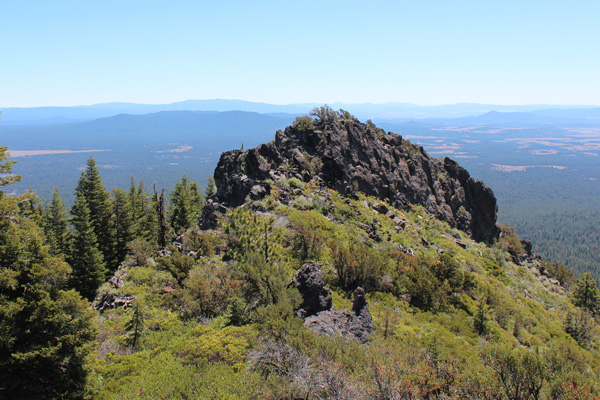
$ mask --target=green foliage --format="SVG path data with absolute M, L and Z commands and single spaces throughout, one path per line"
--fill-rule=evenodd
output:
M 507 399 L 516 400 L 539 399 L 541 390 L 547 375 L 544 364 L 543 356 L 534 350 L 518 348 L 512 349 L 505 345 L 491 345 L 484 349 L 483 358 L 484 363 L 492 369 Z
M 509 253 L 512 257 L 517 257 L 525 253 L 522 243 L 517 235 L 514 227 L 500 224 L 501 233 L 499 238 L 496 244 L 498 248 Z
M 156 212 L 158 228 L 158 234 L 157 243 L 160 248 L 165 248 L 171 235 L 171 228 L 167 219 L 166 206 L 165 191 L 163 189 L 159 198 L 155 203 Z
M 69 220 L 65 207 L 60 195 L 58 188 L 55 188 L 51 201 L 45 208 L 44 223 L 44 230 L 50 249 L 51 254 L 56 256 L 60 255 L 64 256 L 68 254 L 71 240 L 71 233 L 69 229 Z
M 105 263 L 107 268 L 110 272 L 116 270 L 120 262 L 116 250 L 116 245 L 115 223 L 113 217 L 113 206 L 110 197 L 103 184 L 94 158 L 90 157 L 87 162 L 86 170 L 82 173 L 76 188 L 76 198 L 79 200 L 85 199 L 89 212 L 89 219 L 94 233 L 97 239 L 98 248 L 102 254 Z
M 205 261 L 191 270 L 186 278 L 183 282 L 183 287 L 178 293 L 178 300 L 180 311 L 185 318 L 213 318 L 224 314 L 225 313 L 241 282 L 232 278 L 229 271 L 224 265 L 214 263 L 209 261 Z
M 70 252 L 68 257 L 68 261 L 73 270 L 70 278 L 70 285 L 82 294 L 81 295 L 89 300 L 93 300 L 99 287 L 105 280 L 107 273 L 104 260 L 103 255 L 99 249 L 98 244 L 91 220 L 89 208 L 85 197 L 79 196 L 76 200 L 71 212 L 73 216 L 72 222 L 73 226 L 73 232 Z
M 166 238 L 163 245 L 161 241 L 169 232 L 169 228 L 164 229 L 167 224 L 166 219 L 166 207 L 164 197 L 164 189 L 159 199 L 156 193 L 151 197 L 147 192 L 142 180 L 137 186 L 132 175 L 128 195 L 131 206 L 133 221 L 134 236 L 154 245 L 158 244 L 163 249 L 166 245 Z
M 180 285 L 181 285 L 188 275 L 192 268 L 196 265 L 196 261 L 194 257 L 189 255 L 185 255 L 173 248 L 172 256 L 160 257 L 157 259 L 157 263 L 160 268 L 170 272 Z
M 333 239 L 327 244 L 332 248 L 333 267 L 336 272 L 339 286 L 346 291 L 352 291 L 360 286 L 367 290 L 378 290 L 380 286 L 383 268 L 388 261 L 377 250 L 361 242 L 353 241 L 342 241 Z
M 125 330 L 128 335 L 126 342 L 127 346 L 129 346 L 135 350 L 138 346 L 145 327 L 145 319 L 144 308 L 143 304 L 139 300 L 134 303 L 129 321 L 125 325 Z
M 332 108 L 325 104 L 324 106 L 314 108 L 310 111 L 309 116 L 317 118 L 323 122 L 332 123 L 338 120 L 339 116 Z
M 65 290 L 70 267 L 61 260 L 50 255 L 47 247 L 43 244 L 44 236 L 41 229 L 31 220 L 19 217 L 16 200 L 0 194 L 0 258 L 2 265 L 0 276 L 0 397 L 26 399 L 80 398 L 84 391 L 87 373 L 85 360 L 91 350 L 91 342 L 95 337 L 89 305 L 76 292 Z
M 284 260 L 281 233 L 273 227 L 274 220 L 271 218 L 262 218 L 258 216 L 250 211 L 241 207 L 228 214 L 223 230 L 227 237 L 227 249 L 224 255 L 225 260 L 231 259 L 239 262 L 243 262 L 249 257 L 258 254 L 266 261 L 273 260 Z
M 487 336 L 490 332 L 488 311 L 487 306 L 484 301 L 478 301 L 474 316 L 473 325 L 475 331 L 478 335 L 483 336 Z
M 574 283 L 571 289 L 571 297 L 575 305 L 587 310 L 594 315 L 600 314 L 600 290 L 590 272 L 586 272 Z
M 559 281 L 561 285 L 565 287 L 569 287 L 572 283 L 574 279 L 574 273 L 563 265 L 555 262 L 542 261 L 541 265 L 550 276 Z
M 565 332 L 575 339 L 582 347 L 586 347 L 592 339 L 592 334 L 596 324 L 592 315 L 587 310 L 580 310 L 575 313 L 568 312 L 565 320 L 564 327 Z
M 474 288 L 475 284 L 471 274 L 462 269 L 451 253 L 444 253 L 439 260 L 437 260 L 429 265 L 425 263 L 418 265 L 407 271 L 401 282 L 401 286 L 404 292 L 410 296 L 410 303 L 415 306 L 424 310 L 443 310 L 451 303 L 457 304 L 458 294 L 463 292 L 467 292 Z
M 96 314 L 99 326 L 97 357 L 86 365 L 93 371 L 85 388 L 81 382 L 64 396 L 106 399 L 147 398 L 342 398 L 483 399 L 549 399 L 594 398 L 600 394 L 597 376 L 600 371 L 599 330 L 583 299 L 595 290 L 582 279 L 573 288 L 572 303 L 551 277 L 568 279 L 568 272 L 533 258 L 521 262 L 522 245 L 513 231 L 506 229 L 500 243 L 493 247 L 470 240 L 468 235 L 430 217 L 422 207 L 402 211 L 360 194 L 352 200 L 312 182 L 281 179 L 274 183 L 273 195 L 265 199 L 263 213 L 255 213 L 245 206 L 230 211 L 213 232 L 181 227 L 178 247 L 172 246 L 163 194 L 149 195 L 133 180 L 128 194 L 116 189 L 111 206 L 115 227 L 133 226 L 127 257 L 110 281 L 101 286 L 101 294 L 135 297 L 134 308 L 115 307 Z M 294 312 L 301 302 L 300 293 L 289 285 L 295 269 L 309 259 L 321 263 L 325 281 L 332 291 L 334 307 L 343 312 L 351 312 L 347 292 L 360 285 L 367 290 L 369 309 L 377 329 L 363 346 L 339 335 L 315 335 Z M 4 234 L 0 243 L 1 261 L 18 259 L 19 268 L 29 263 L 63 269 L 60 279 L 46 272 L 26 272 L 22 282 L 35 283 L 18 293 L 31 296 L 42 288 L 52 294 L 63 290 L 70 268 L 57 258 L 32 256 L 27 243 L 37 242 L 39 252 L 48 252 L 41 238 L 33 232 L 21 235 Z M 1 224 L 32 224 L 41 219 L 40 206 L 32 192 L 13 204 L 14 213 L 3 211 Z M 7 307 L 3 296 L 0 300 L 0 339 L 3 346 L 19 338 L 8 334 L 13 311 L 21 307 L 38 307 L 38 301 L 20 301 Z M 60 320 L 61 311 L 53 307 L 27 321 L 19 320 L 13 329 L 47 319 L 61 321 L 65 325 L 81 323 L 81 318 Z M 19 285 L 13 267 L 0 272 L 1 297 Z M 279 187 L 302 194 L 302 201 L 311 207 L 299 207 L 298 200 L 276 196 Z M 72 214 L 85 222 L 86 196 L 80 196 Z M 338 111 L 335 123 L 351 123 L 351 116 Z M 39 355 L 55 351 L 52 344 L 35 348 Z M 43 327 L 23 335 L 38 335 L 50 331 Z M 75 229 L 94 234 L 88 211 L 87 229 Z M 115 243 L 127 243 L 115 230 Z M 166 251 L 154 261 L 159 246 Z M 322 127 L 323 121 L 315 120 L 314 125 Z
M 207 180 L 206 186 L 205 188 L 204 199 L 208 199 L 213 196 L 216 192 L 216 185 L 213 176 L 209 176 Z
M 114 211 L 116 256 L 118 261 L 120 262 L 124 261 L 128 251 L 128 243 L 134 239 L 135 231 L 135 222 L 133 210 L 130 199 L 124 189 L 113 189 L 112 193 L 114 200 Z
M 300 260 L 319 259 L 323 246 L 327 240 L 333 233 L 334 225 L 326 219 L 323 215 L 311 210 L 312 211 L 293 211 L 289 216 L 289 221 L 292 229 L 295 233 L 292 239 L 294 250 Z
M 291 278 L 291 271 L 284 263 L 265 261 L 261 254 L 253 254 L 247 257 L 245 261 L 235 263 L 234 268 L 236 278 L 243 282 L 241 289 L 245 300 L 251 310 L 271 304 L 275 304 L 285 298 L 286 288 Z
M 19 175 L 12 174 L 12 168 L 16 161 L 7 161 L 9 155 L 7 146 L 0 146 L 0 188 L 11 184 L 17 182 L 21 181 L 21 176 Z
M 185 346 L 190 349 L 186 354 L 186 361 L 199 365 L 210 363 L 223 363 L 231 366 L 235 370 L 240 370 L 246 366 L 246 359 L 249 350 L 254 342 L 255 332 L 248 326 L 243 327 L 229 326 L 219 330 L 209 327 L 199 326 L 192 332 L 193 338 Z
M 300 117 L 296 117 L 295 121 L 293 122 L 293 126 L 297 128 L 299 130 L 303 132 L 310 131 L 314 129 L 313 119 L 309 116 L 298 116 Z
M 170 224 L 176 232 L 184 231 L 196 224 L 200 212 L 203 206 L 203 199 L 196 181 L 190 182 L 185 174 L 180 181 L 178 180 L 170 196 L 170 209 L 169 216 Z

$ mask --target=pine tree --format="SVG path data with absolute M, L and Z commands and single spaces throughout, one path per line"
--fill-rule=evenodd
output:
M 7 161 L 9 154 L 7 146 L 0 146 L 0 188 L 11 184 L 17 182 L 21 180 L 21 176 L 19 175 L 12 174 L 12 168 L 16 161 Z
M 133 218 L 134 221 L 137 221 L 139 217 L 139 209 L 138 204 L 139 202 L 137 194 L 137 188 L 135 179 L 133 175 L 131 175 L 130 180 L 130 187 L 128 195 L 131 206 Z
M 50 247 L 50 251 L 52 255 L 65 255 L 68 253 L 70 245 L 70 240 L 69 219 L 63 202 L 60 195 L 59 189 L 55 188 L 51 201 L 47 204 L 44 217 L 45 221 L 44 226 L 45 233 Z
M 143 310 L 143 306 L 138 300 L 134 304 L 133 308 L 133 312 L 130 320 L 126 323 L 125 328 L 129 335 L 126 341 L 127 345 L 134 349 L 136 348 L 138 344 L 144 329 L 145 317 Z
M 190 183 L 185 173 L 180 181 L 178 180 L 171 195 L 170 214 L 170 221 L 171 225 L 176 232 L 184 231 L 195 224 L 203 205 L 203 199 L 196 181 Z
M 473 326 L 474 324 L 474 329 L 477 334 L 481 336 L 485 336 L 489 334 L 489 320 L 487 308 L 485 301 L 481 300 L 477 303 L 477 307 L 475 312 Z
M 0 398 L 13 399 L 73 399 L 82 398 L 86 380 L 85 359 L 94 347 L 92 343 L 96 336 L 93 327 L 93 315 L 88 304 L 75 291 L 66 289 L 70 267 L 64 261 L 49 255 L 42 229 L 32 220 L 18 216 L 17 199 L 6 196 L 0 191 L 0 259 L 2 263 L 2 278 L 0 282 Z
M 119 188 L 112 191 L 114 202 L 114 210 L 116 234 L 116 246 L 117 260 L 119 264 L 124 261 L 128 251 L 127 245 L 134 239 L 134 225 L 133 212 L 130 200 L 125 190 Z
M 81 176 L 76 189 L 76 193 L 77 197 L 85 197 L 89 210 L 89 218 L 98 242 L 98 248 L 101 252 L 110 272 L 117 269 L 119 262 L 115 249 L 115 239 L 116 235 L 115 226 L 113 218 L 113 208 L 110 197 L 103 184 L 95 161 L 91 156 L 87 162 L 87 167 Z
M 158 219 L 159 231 L 158 240 L 158 244 L 160 248 L 165 248 L 169 240 L 170 233 L 170 229 L 167 218 L 166 213 L 166 204 L 165 191 L 166 190 L 162 189 L 161 194 L 156 203 L 156 212 Z
M 97 289 L 104 281 L 107 273 L 103 257 L 97 246 L 97 239 L 90 218 L 90 214 L 86 199 L 82 196 L 78 196 L 72 209 L 73 218 L 72 223 L 74 229 L 70 254 L 68 258 L 69 263 L 73 269 L 70 281 L 70 285 L 82 294 L 81 295 L 89 300 L 94 299 Z
M 597 285 L 596 282 L 590 272 L 586 272 L 580 277 L 572 287 L 571 296 L 574 304 L 579 307 L 586 309 L 595 316 L 600 314 L 600 290 Z
M 40 199 L 38 195 L 30 188 L 29 188 L 27 192 L 19 196 L 18 206 L 19 208 L 19 215 L 20 215 L 34 221 L 38 226 L 43 226 L 44 220 L 44 209 Z
M 204 199 L 206 200 L 210 198 L 216 191 L 216 187 L 214 179 L 211 175 L 207 180 L 207 184 L 205 190 Z

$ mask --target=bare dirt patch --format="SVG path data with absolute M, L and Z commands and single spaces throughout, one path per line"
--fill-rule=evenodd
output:
M 90 150 L 10 150 L 9 152 L 11 157 L 33 156 L 42 155 L 67 154 L 78 153 L 105 152 L 106 151 L 110 151 L 113 149 L 94 149 Z

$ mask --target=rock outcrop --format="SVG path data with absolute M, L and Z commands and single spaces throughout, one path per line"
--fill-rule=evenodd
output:
M 497 205 L 492 190 L 480 181 L 475 181 L 466 170 L 449 158 L 438 159 L 429 157 L 421 146 L 412 144 L 397 134 L 387 133 L 371 124 L 364 124 L 341 113 L 325 118 L 300 121 L 282 131 L 277 131 L 274 141 L 246 151 L 236 150 L 223 153 L 214 174 L 217 190 L 204 209 L 200 223 L 203 230 L 215 226 L 217 213 L 226 211 L 229 207 L 236 207 L 249 200 L 259 200 L 271 193 L 274 181 L 296 178 L 306 182 L 313 180 L 350 196 L 359 192 L 387 200 L 398 209 L 406 209 L 414 205 L 422 205 L 432 216 L 446 221 L 452 226 L 469 233 L 475 240 L 490 242 L 498 237 L 499 231 L 496 225 Z
M 332 298 L 331 291 L 324 286 L 323 275 L 319 265 L 313 262 L 307 262 L 298 270 L 293 279 L 291 284 L 298 289 L 303 299 L 303 301 L 296 313 L 299 317 L 304 318 L 332 308 Z
M 340 335 L 365 343 L 370 339 L 370 334 L 375 331 L 375 326 L 368 308 L 364 290 L 359 287 L 354 291 L 353 304 L 351 312 L 346 313 L 335 310 L 332 305 L 332 298 L 330 290 L 324 286 L 323 275 L 319 265 L 309 261 L 299 269 L 293 279 L 291 284 L 299 290 L 303 300 L 296 314 L 304 320 L 305 326 L 319 334 Z

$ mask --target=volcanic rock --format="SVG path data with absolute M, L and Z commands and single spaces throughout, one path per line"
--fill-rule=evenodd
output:
M 438 159 L 430 157 L 421 146 L 413 144 L 394 133 L 387 133 L 371 124 L 364 124 L 341 113 L 321 118 L 315 118 L 310 125 L 298 122 L 282 131 L 277 131 L 274 141 L 246 151 L 234 150 L 222 154 L 214 174 L 217 191 L 204 208 L 200 221 L 201 229 L 213 228 L 216 221 L 215 215 L 231 207 L 238 207 L 248 200 L 260 200 L 272 192 L 273 182 L 295 178 L 308 182 L 315 179 L 347 196 L 352 196 L 359 192 L 385 200 L 398 209 L 407 209 L 414 205 L 422 205 L 430 215 L 448 222 L 451 226 L 469 233 L 475 240 L 491 242 L 499 236 L 499 230 L 496 225 L 497 204 L 492 190 L 481 182 L 472 178 L 466 170 L 449 158 Z
M 367 304 L 364 290 L 360 287 L 354 291 L 353 305 L 350 313 L 339 312 L 332 307 L 332 298 L 330 290 L 324 286 L 323 275 L 319 265 L 309 261 L 299 269 L 290 284 L 298 289 L 303 299 L 302 303 L 296 312 L 297 316 L 304 318 L 306 327 L 319 334 L 340 335 L 365 343 L 370 339 L 370 334 L 376 330 Z

